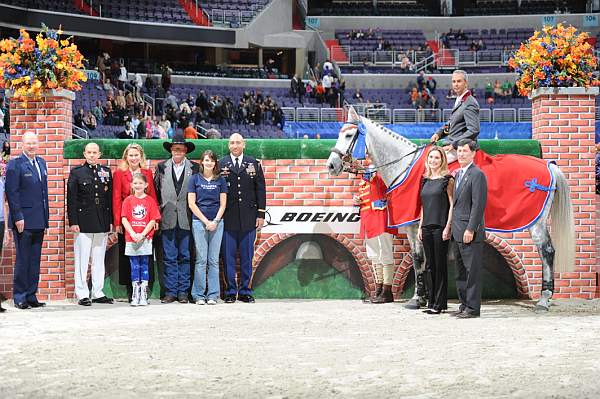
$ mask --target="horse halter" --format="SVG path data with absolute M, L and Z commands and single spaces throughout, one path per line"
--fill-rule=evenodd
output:
M 342 162 L 342 171 L 353 174 L 358 175 L 365 173 L 366 168 L 358 163 L 358 160 L 354 159 L 352 155 L 360 133 L 360 128 L 356 125 L 351 125 L 356 128 L 356 132 L 353 136 L 351 141 L 345 153 L 335 147 L 331 148 L 331 152 L 337 154 L 340 158 Z M 385 167 L 392 165 L 401 161 L 405 158 L 412 155 L 411 162 L 397 175 L 389 186 L 392 187 L 397 182 L 399 178 L 407 172 L 417 156 L 420 150 L 426 147 L 427 143 L 419 146 L 415 149 L 403 155 L 399 158 L 389 162 L 379 165 L 371 165 L 371 172 L 374 172 Z
M 350 143 L 345 153 L 335 147 L 335 146 L 331 148 L 330 152 L 337 154 L 340 158 L 342 162 L 342 171 L 345 172 L 358 175 L 364 173 L 365 167 L 359 164 L 357 160 L 353 158 L 352 154 L 360 133 L 358 132 L 359 127 L 356 125 L 350 125 L 357 130 L 353 136 Z

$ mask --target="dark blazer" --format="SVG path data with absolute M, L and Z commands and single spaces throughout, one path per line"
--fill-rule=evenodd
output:
M 453 108 L 450 118 L 447 124 L 442 126 L 436 133 L 443 139 L 439 142 L 444 145 L 453 145 L 455 149 L 459 140 L 466 138 L 476 141 L 480 131 L 480 124 L 479 105 L 476 99 L 469 92 L 456 107 Z
M 30 230 L 42 230 L 48 227 L 49 214 L 48 201 L 48 191 L 47 170 L 46 163 L 43 158 L 36 156 L 36 161 L 39 166 L 41 174 L 41 180 L 40 180 L 37 169 L 23 153 L 22 155 L 9 161 L 6 171 L 6 180 L 5 189 L 9 207 L 8 223 L 11 228 L 16 229 L 15 222 L 23 219 L 25 223 L 25 229 Z
M 487 198 L 487 180 L 485 175 L 475 164 L 471 164 L 462 178 L 458 189 L 455 182 L 454 203 L 452 221 L 452 236 L 455 241 L 462 242 L 464 233 L 467 229 L 474 232 L 473 242 L 482 242 L 485 237 L 485 231 L 484 214 Z
M 236 171 L 230 153 L 219 161 L 223 177 L 226 179 L 228 187 L 227 204 L 224 216 L 224 230 L 245 231 L 255 229 L 256 225 L 256 218 L 265 218 L 266 202 L 266 192 L 264 175 L 260 162 L 251 157 L 244 155 L 240 165 L 239 171 Z
M 78 225 L 82 233 L 105 233 L 110 231 L 110 227 L 113 222 L 112 203 L 112 179 L 110 170 L 107 166 L 98 165 L 94 168 L 85 161 L 84 164 L 73 168 L 69 175 L 67 186 L 67 212 L 69 220 L 69 226 Z

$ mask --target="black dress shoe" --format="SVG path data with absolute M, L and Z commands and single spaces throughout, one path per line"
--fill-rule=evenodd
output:
M 78 304 L 82 306 L 90 306 L 92 305 L 92 301 L 90 301 L 90 299 L 86 297 L 87 298 L 83 298 L 78 301 Z
M 15 303 L 15 307 L 22 310 L 29 309 L 32 307 L 27 302 L 23 302 L 21 303 Z
M 36 301 L 29 302 L 27 303 L 31 306 L 29 307 L 36 308 L 45 307 L 46 305 L 46 303 L 42 302 L 40 302 L 36 300 Z
M 169 295 L 166 295 L 161 301 L 161 303 L 172 303 L 176 301 L 178 299 L 174 297 Z
M 237 302 L 235 296 L 231 295 L 227 295 L 229 296 L 225 296 L 224 301 L 224 302 L 228 304 Z
M 0 313 L 2 313 L 6 311 L 6 309 L 5 309 L 1 306 L 1 302 L 0 304 Z
M 247 303 L 254 303 L 255 301 L 254 297 L 251 295 L 241 295 L 239 298 L 240 301 Z
M 179 294 L 177 300 L 180 303 L 187 303 L 189 302 L 188 298 L 186 294 Z
M 464 312 L 462 312 L 462 313 L 456 316 L 456 318 L 460 319 L 464 319 L 477 318 L 481 316 L 479 314 Z
M 114 302 L 114 300 L 105 296 L 102 297 L 93 299 L 92 299 L 91 303 L 109 304 L 113 304 Z

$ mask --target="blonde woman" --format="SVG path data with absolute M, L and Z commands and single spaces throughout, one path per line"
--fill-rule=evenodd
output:
M 129 300 L 131 301 L 132 288 L 130 270 L 129 260 L 125 254 L 125 238 L 123 234 L 123 228 L 121 224 L 121 211 L 123 202 L 131 193 L 131 186 L 133 175 L 137 173 L 142 173 L 146 178 L 148 182 L 147 195 L 157 200 L 153 179 L 152 172 L 147 166 L 143 148 L 138 143 L 131 143 L 125 149 L 118 167 L 113 173 L 113 191 L 112 200 L 113 220 L 115 228 L 118 234 L 119 242 L 119 283 L 127 287 Z M 152 279 L 152 267 L 151 270 L 151 281 Z M 152 287 L 152 280 L 149 286 Z
M 423 243 L 426 260 L 426 268 L 425 281 L 428 292 L 428 308 L 425 312 L 429 314 L 439 314 L 447 309 L 447 257 L 449 240 L 451 236 L 451 227 L 454 181 L 453 177 L 449 175 L 447 159 L 445 151 L 439 147 L 432 147 L 428 153 L 425 168 L 425 173 L 420 195 L 422 203 L 418 236 Z

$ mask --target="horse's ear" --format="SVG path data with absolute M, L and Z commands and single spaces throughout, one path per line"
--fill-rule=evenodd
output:
M 360 117 L 354 108 L 355 107 L 350 106 L 347 113 L 347 122 L 349 123 L 353 123 L 355 124 L 360 122 Z

